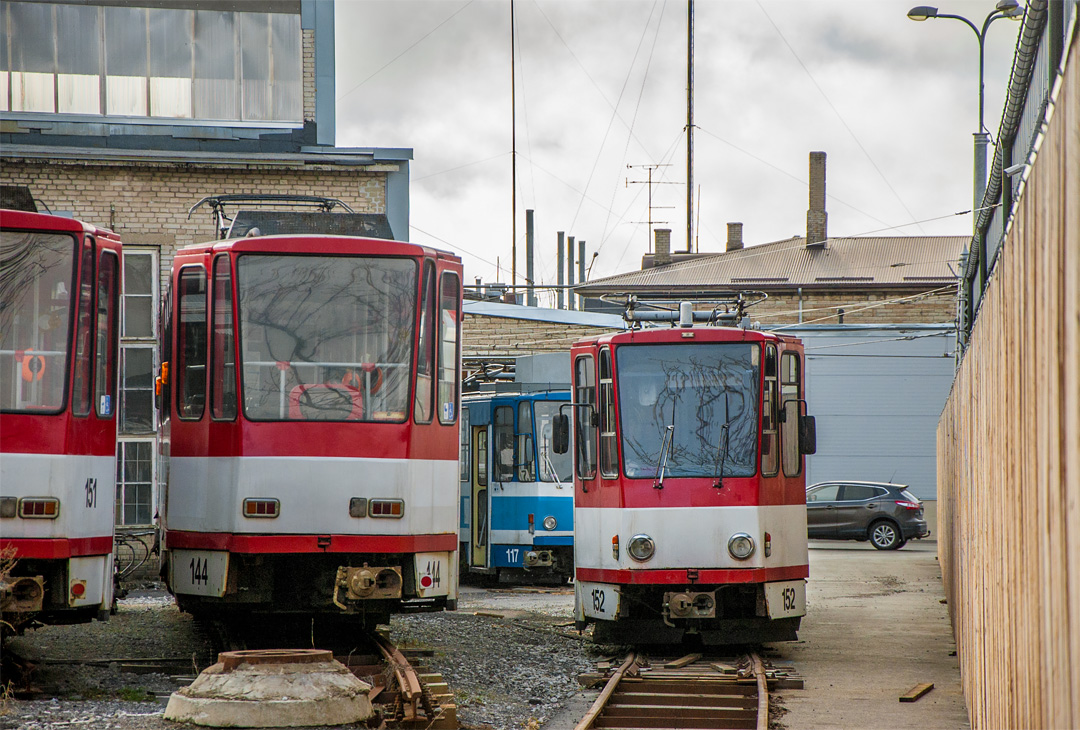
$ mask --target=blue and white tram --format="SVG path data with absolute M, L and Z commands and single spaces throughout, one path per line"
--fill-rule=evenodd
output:
M 564 583 L 573 572 L 573 486 L 572 459 L 569 453 L 556 454 L 552 447 L 552 421 L 562 405 L 570 402 L 569 390 L 472 395 L 463 397 L 460 466 L 461 494 L 460 523 L 460 553 L 463 572 L 486 574 L 504 582 L 557 580 Z

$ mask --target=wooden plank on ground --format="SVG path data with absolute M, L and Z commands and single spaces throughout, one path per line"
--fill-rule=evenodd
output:
M 899 697 L 899 702 L 915 702 L 934 688 L 934 683 L 923 683 L 917 685 L 903 695 Z

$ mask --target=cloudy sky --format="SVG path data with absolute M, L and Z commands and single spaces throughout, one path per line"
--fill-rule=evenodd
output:
M 694 191 L 696 248 L 703 252 L 724 250 L 727 221 L 743 222 L 747 246 L 805 234 L 808 153 L 827 151 L 829 235 L 963 234 L 970 231 L 972 202 L 972 134 L 978 127 L 978 45 L 973 31 L 958 20 L 910 21 L 905 14 L 917 0 L 698 1 L 695 5 Z M 555 283 L 557 231 L 585 240 L 591 279 L 637 269 L 649 247 L 646 166 L 655 164 L 652 219 L 672 229 L 672 250 L 686 249 L 686 3 L 681 0 L 516 0 L 517 279 L 525 280 L 525 209 L 535 209 L 537 283 Z M 511 25 L 509 0 L 337 0 L 337 145 L 413 148 L 410 240 L 454 251 L 465 260 L 466 284 L 511 280 L 512 221 Z M 1020 22 L 995 21 L 987 34 L 985 126 L 995 138 Z M 989 0 L 949 0 L 939 12 L 965 15 L 979 25 L 995 5 Z

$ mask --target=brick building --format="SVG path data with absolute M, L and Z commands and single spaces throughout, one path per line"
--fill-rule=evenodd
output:
M 217 238 L 216 222 L 207 209 L 187 213 L 205 195 L 282 193 L 335 197 L 359 213 L 383 216 L 395 239 L 408 238 L 410 149 L 335 147 L 334 1 L 330 0 L 179 0 L 120 3 L 107 0 L 74 0 L 70 3 L 5 1 L 0 7 L 0 83 L 0 184 L 28 187 L 41 210 L 69 215 L 118 231 L 125 245 L 124 325 L 122 335 L 120 432 L 117 505 L 118 525 L 151 525 L 158 498 L 152 383 L 158 362 L 156 317 L 161 288 L 178 247 Z

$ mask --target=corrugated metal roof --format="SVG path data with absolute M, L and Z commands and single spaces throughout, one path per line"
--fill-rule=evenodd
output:
M 830 237 L 823 248 L 806 248 L 806 238 L 798 237 L 700 257 L 644 270 L 620 274 L 579 285 L 574 292 L 585 296 L 642 291 L 669 292 L 724 288 L 744 289 L 843 288 L 888 288 L 933 285 L 939 286 L 955 282 L 960 255 L 971 236 Z

